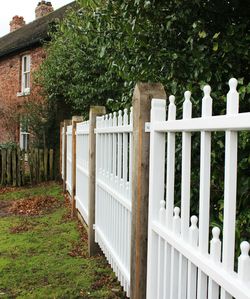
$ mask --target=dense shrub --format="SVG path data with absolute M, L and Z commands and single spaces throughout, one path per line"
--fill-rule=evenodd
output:
M 247 0 L 199 0 L 191 1 L 169 0 L 155 0 L 149 1 L 141 0 L 121 1 L 123 0 L 91 1 L 78 0 L 78 10 L 71 11 L 66 19 L 57 27 L 47 48 L 48 57 L 40 70 L 40 79 L 47 93 L 49 102 L 59 106 L 63 103 L 67 103 L 71 109 L 71 113 L 79 113 L 86 115 L 90 104 L 106 104 L 111 111 L 130 105 L 133 89 L 137 81 L 163 82 L 168 95 L 175 94 L 178 108 L 178 117 L 180 117 L 184 90 L 192 90 L 193 116 L 200 116 L 202 93 L 202 88 L 206 83 L 212 86 L 213 114 L 225 114 L 227 83 L 231 77 L 239 78 L 240 112 L 250 111 L 250 78 L 249 60 L 250 38 L 250 8 Z M 250 138 L 248 133 L 244 132 L 240 134 L 238 181 L 238 207 L 237 243 L 243 238 L 249 238 L 250 211 L 247 207 L 250 197 Z M 223 215 L 223 189 L 224 135 L 215 132 L 213 142 L 211 191 L 212 223 L 221 224 Z M 199 193 L 199 172 L 192 170 L 192 212 L 196 213 Z M 193 141 L 193 154 L 192 167 L 199 166 L 199 136 L 194 134 Z M 177 158 L 177 179 L 176 198 L 180 198 L 180 159 Z M 180 157 L 181 143 L 177 143 L 177 157 Z

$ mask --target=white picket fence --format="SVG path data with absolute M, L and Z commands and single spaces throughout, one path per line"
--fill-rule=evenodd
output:
M 241 245 L 241 254 L 238 258 L 238 270 L 235 272 L 235 247 L 237 164 L 237 131 L 250 130 L 250 113 L 238 113 L 239 105 L 239 96 L 236 88 L 237 82 L 234 78 L 229 81 L 230 89 L 227 96 L 227 115 L 212 116 L 212 99 L 210 95 L 211 90 L 209 86 L 204 87 L 201 117 L 192 119 L 191 93 L 187 91 L 184 96 L 183 113 L 182 119 L 176 120 L 175 96 L 169 96 L 168 118 L 166 122 L 166 100 L 152 99 L 151 117 L 150 127 L 150 157 L 148 238 L 147 299 L 250 299 L 250 268 L 249 243 L 245 241 Z M 126 110 L 96 118 L 96 148 L 95 225 L 95 239 L 101 248 L 129 297 L 130 291 L 131 242 L 136 241 L 131 239 L 132 209 L 132 161 L 133 139 L 133 111 L 131 107 L 130 113 Z M 223 232 L 223 243 L 221 240 L 219 227 L 215 227 L 210 231 L 210 222 L 211 132 L 225 131 L 224 215 Z M 89 121 L 76 124 L 76 207 L 88 225 L 89 189 Z M 198 215 L 190 215 L 191 152 L 192 132 L 200 132 L 200 195 Z M 176 146 L 175 141 L 177 133 L 182 135 L 181 207 L 174 205 L 179 199 L 174 197 L 175 181 Z M 67 191 L 72 194 L 72 126 L 67 126 L 67 144 L 62 140 L 62 148 L 67 148 L 67 174 L 63 173 L 64 168 L 62 164 L 62 176 L 66 178 Z
M 132 108 L 129 117 L 126 108 L 123 114 L 120 110 L 117 117 L 116 113 L 97 118 L 96 131 L 96 193 L 95 237 L 96 241 L 100 246 L 129 297 L 130 288 L 130 257 L 131 235 L 131 188 L 132 166 L 132 135 L 133 129 L 132 118 Z
M 72 125 L 68 126 L 67 127 L 67 133 L 66 131 L 67 137 L 67 172 L 65 177 L 66 179 L 66 186 L 67 190 L 71 196 L 72 194 L 72 158 Z
M 81 123 L 76 124 L 76 182 L 76 193 L 75 197 L 76 203 L 76 207 L 80 212 L 87 225 L 88 223 L 88 206 L 89 174 L 89 120 Z
M 250 273 L 249 242 L 241 242 L 241 254 L 238 258 L 238 271 L 234 272 L 235 249 L 236 199 L 237 175 L 237 131 L 250 130 L 250 113 L 238 113 L 239 107 L 239 96 L 236 90 L 237 80 L 232 78 L 229 82 L 230 89 L 227 95 L 227 114 L 220 116 L 212 116 L 212 100 L 209 86 L 204 86 L 204 96 L 202 100 L 202 108 L 201 117 L 192 119 L 192 104 L 190 100 L 191 92 L 186 92 L 183 107 L 183 116 L 182 120 L 176 120 L 175 96 L 170 96 L 170 103 L 168 107 L 168 121 L 166 121 L 166 101 L 154 99 L 152 103 L 150 130 L 150 169 L 149 214 L 148 264 L 147 299 L 208 299 L 250 299 Z M 213 131 L 225 131 L 225 155 L 223 243 L 220 239 L 220 230 L 217 226 L 212 229 L 212 239 L 209 247 L 210 201 L 211 135 Z M 199 215 L 193 215 L 190 219 L 191 141 L 191 132 L 200 132 L 200 188 Z M 181 187 L 181 207 L 175 207 L 174 189 L 175 185 L 175 139 L 177 131 L 182 134 L 182 164 Z M 166 196 L 164 199 L 164 190 L 165 175 L 166 177 Z M 165 174 L 165 157 L 167 157 L 167 165 Z
M 64 155 L 65 144 L 64 135 L 64 126 L 61 131 L 61 141 L 62 143 L 61 147 L 62 145 L 61 152 L 61 174 L 63 181 L 64 179 L 64 160 L 65 162 Z

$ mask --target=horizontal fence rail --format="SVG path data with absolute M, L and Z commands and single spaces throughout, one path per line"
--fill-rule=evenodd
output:
M 96 216 L 95 231 L 96 241 L 100 246 L 129 297 L 130 286 L 130 262 L 131 230 L 131 194 L 132 146 L 133 118 L 131 109 L 129 118 L 127 109 L 122 112 L 107 115 L 97 118 L 96 131 L 96 146 L 97 150 L 96 157 Z
M 89 190 L 88 186 L 89 182 L 89 121 L 84 121 L 86 122 L 77 123 L 76 126 L 76 184 L 76 193 L 75 197 L 76 201 L 76 207 L 80 212 L 87 225 L 88 223 L 88 202 Z
M 249 243 L 245 241 L 240 244 L 241 253 L 238 259 L 238 270 L 235 272 L 235 244 L 236 207 L 237 161 L 237 130 L 250 130 L 250 113 L 238 114 L 239 104 L 239 96 L 236 89 L 237 83 L 236 79 L 231 79 L 229 83 L 230 89 L 227 95 L 227 114 L 223 116 L 212 116 L 212 99 L 210 95 L 211 89 L 208 85 L 204 87 L 204 96 L 202 100 L 202 116 L 198 118 L 192 118 L 191 92 L 185 92 L 185 100 L 183 106 L 183 120 L 176 120 L 175 98 L 171 95 L 168 110 L 168 121 L 165 120 L 166 101 L 153 99 L 152 103 L 150 132 L 151 136 L 150 155 L 149 225 L 147 299 L 155 298 L 188 299 L 194 298 L 203 299 L 248 299 L 250 292 L 250 270 Z M 225 131 L 225 160 L 223 237 L 221 242 L 219 227 L 212 227 L 210 243 L 210 233 L 209 229 L 210 215 L 211 137 L 211 131 Z M 191 172 L 191 131 L 200 131 L 200 189 L 199 214 L 190 216 Z M 176 132 L 182 132 L 182 163 L 181 186 L 181 207 L 175 207 L 174 189 L 175 185 L 175 146 Z M 166 177 L 166 193 L 164 189 L 165 175 Z M 167 158 L 166 171 L 165 170 L 165 154 Z

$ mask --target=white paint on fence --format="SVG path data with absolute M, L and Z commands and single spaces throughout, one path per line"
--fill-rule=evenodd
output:
M 88 223 L 88 214 L 89 182 L 89 120 L 84 122 L 78 123 L 76 125 L 76 193 L 75 197 L 76 203 L 76 207 L 81 214 L 87 225 Z
M 64 179 L 64 162 L 65 164 L 64 157 L 64 150 L 65 146 L 64 142 L 65 144 L 64 132 L 65 130 L 63 125 L 61 132 L 62 147 L 61 150 L 61 160 L 62 158 L 61 163 L 62 163 L 61 166 L 61 174 L 63 181 Z
M 130 288 L 130 262 L 131 230 L 131 187 L 132 135 L 133 128 L 132 121 L 132 112 L 128 118 L 128 112 L 126 108 L 123 113 L 121 112 L 107 115 L 97 118 L 96 129 L 96 178 L 96 214 L 95 233 L 96 241 L 100 246 L 112 267 L 128 296 Z
M 175 113 L 174 98 L 170 97 L 169 118 L 166 122 L 163 116 L 166 109 L 164 100 L 152 99 L 150 133 L 151 137 L 150 144 L 149 234 L 148 256 L 147 298 L 170 299 L 184 298 L 193 299 L 227 299 L 231 298 L 242 299 L 249 299 L 250 289 L 250 268 L 249 243 L 245 241 L 241 245 L 241 254 L 238 260 L 238 272 L 234 271 L 236 200 L 237 162 L 237 131 L 250 130 L 250 112 L 238 114 L 239 96 L 236 89 L 237 81 L 232 78 L 229 82 L 230 89 L 227 98 L 227 114 L 223 116 L 212 116 L 212 100 L 210 96 L 210 86 L 204 87 L 204 96 L 202 102 L 202 115 L 198 118 L 191 118 L 191 110 L 190 93 L 186 92 L 183 108 L 183 120 L 175 120 Z M 225 169 L 223 243 L 219 238 L 220 230 L 214 226 L 212 233 L 212 238 L 209 249 L 210 168 L 211 144 L 211 131 L 225 131 L 226 138 L 225 145 Z M 200 193 L 199 216 L 199 229 L 197 216 L 190 217 L 190 173 L 191 151 L 191 131 L 201 132 L 200 163 Z M 174 184 L 175 132 L 182 132 L 182 171 L 181 210 L 174 206 Z M 166 135 L 167 135 L 166 198 L 166 206 L 163 199 L 164 195 L 164 164 Z M 221 246 L 223 248 L 221 262 Z
M 67 139 L 67 165 L 66 182 L 66 186 L 67 190 L 71 196 L 72 194 L 72 189 L 71 191 L 72 185 L 72 125 L 68 126 L 67 127 L 67 133 L 66 131 Z

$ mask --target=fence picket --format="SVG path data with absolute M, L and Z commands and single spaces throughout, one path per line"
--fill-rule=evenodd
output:
M 189 219 L 190 217 L 190 187 L 191 165 L 191 133 L 187 132 L 182 132 L 182 161 L 181 184 L 181 237 L 184 242 L 188 242 Z M 179 270 L 179 283 L 178 288 L 179 290 L 178 295 L 178 299 L 186 299 L 187 283 L 187 259 L 180 253 Z M 192 116 L 192 104 L 190 100 L 192 94 L 187 90 L 184 95 L 185 96 L 185 100 L 183 104 L 183 119 L 190 119 Z
M 190 261 L 188 261 L 188 274 L 187 293 L 187 299 L 196 299 L 197 279 L 197 267 Z M 196 216 L 192 216 L 191 219 L 191 225 L 189 229 L 189 244 L 194 247 L 194 249 L 195 251 L 198 245 L 199 230 L 197 226 L 198 219 Z
M 217 263 L 219 263 L 221 258 L 221 242 L 219 238 L 220 233 L 220 229 L 216 227 L 215 226 L 212 230 L 212 239 L 210 243 L 210 255 L 212 262 Z M 219 299 L 219 285 L 210 278 L 209 277 L 208 286 L 208 299 Z
M 233 131 L 226 131 L 225 146 L 225 174 L 224 185 L 225 183 L 224 192 L 224 210 L 223 233 L 223 240 L 222 259 L 223 267 L 228 271 L 233 271 L 234 267 L 235 235 L 236 213 L 236 198 L 237 176 L 237 157 L 238 137 L 237 132 Z M 237 85 L 237 79 L 230 79 L 229 84 L 230 89 L 227 95 L 227 115 L 237 114 L 239 107 L 239 95 L 236 89 Z M 232 299 L 232 296 L 222 289 L 221 294 L 221 299 Z
M 209 225 L 210 196 L 210 181 L 211 147 L 211 132 L 201 131 L 200 160 L 200 190 L 199 213 L 199 217 L 200 221 L 199 226 L 199 249 L 201 253 L 206 254 L 208 251 Z M 210 95 L 211 89 L 210 85 L 206 85 L 203 90 L 204 92 L 204 96 L 202 100 L 202 118 L 208 117 L 212 115 L 212 99 Z M 201 299 L 207 299 L 207 277 L 199 268 L 198 273 L 198 297 Z

